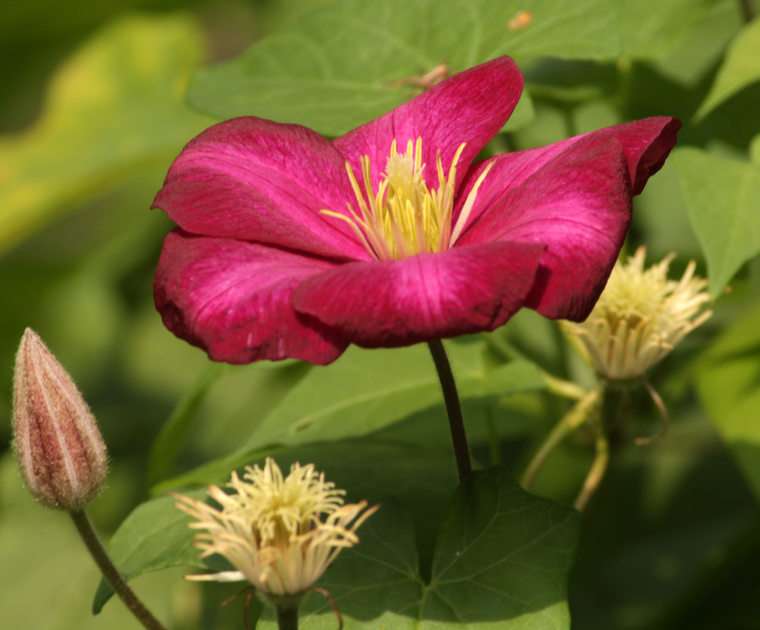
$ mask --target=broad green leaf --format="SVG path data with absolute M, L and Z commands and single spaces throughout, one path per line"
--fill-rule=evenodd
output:
M 429 511 L 430 497 L 423 490 L 423 485 L 441 501 L 443 493 L 436 468 L 416 463 L 414 453 L 373 452 L 370 442 L 364 451 L 356 445 L 339 447 L 351 462 L 342 459 L 324 466 L 328 477 L 341 485 L 346 480 L 350 499 L 386 497 L 379 511 L 360 528 L 360 545 L 343 553 L 320 582 L 335 599 L 346 621 L 346 630 L 362 628 L 434 629 L 467 627 L 518 630 L 549 627 L 559 630 L 570 628 L 565 592 L 567 577 L 576 543 L 578 519 L 574 512 L 523 492 L 503 469 L 475 473 L 467 486 L 458 489 L 449 509 Z M 309 594 L 303 603 L 301 625 L 306 630 L 334 629 L 335 617 L 326 602 L 318 595 Z M 440 527 L 432 554 L 432 580 L 422 577 L 419 544 L 431 543 L 432 531 L 421 541 L 418 524 L 401 505 L 427 510 L 427 527 Z M 192 531 L 186 527 L 180 532 L 185 541 L 163 557 L 167 565 L 191 564 L 183 552 L 191 541 Z M 395 456 L 392 466 L 367 466 L 367 458 L 374 455 Z M 258 627 L 264 629 L 275 627 L 267 612 Z M 172 516 L 156 514 L 156 520 L 164 522 Z M 426 506 L 414 505 L 413 498 L 427 501 Z M 177 511 L 165 502 L 160 509 Z M 325 460 L 339 453 L 327 451 Z M 133 531 L 137 541 L 141 532 Z
M 670 57 L 688 47 L 689 60 L 685 63 L 690 75 L 675 77 L 679 80 L 690 79 L 706 70 L 719 52 L 720 46 L 731 33 L 731 27 L 738 25 L 739 13 L 734 0 L 660 0 L 655 9 L 650 0 L 628 0 L 617 5 L 623 55 L 631 58 L 653 61 L 666 61 L 666 67 Z M 694 40 L 701 34 L 704 38 L 694 45 Z M 720 31 L 716 31 L 716 22 L 723 27 Z M 733 13 L 733 18 L 726 16 Z M 704 37 L 705 32 L 710 36 Z
M 760 80 L 760 26 L 760 19 L 755 19 L 742 30 L 730 47 L 725 60 L 705 100 L 700 107 L 696 115 L 698 119 L 702 118 L 722 103 L 749 85 Z
M 443 64 L 454 72 L 506 53 L 521 61 L 546 56 L 600 60 L 613 58 L 619 50 L 615 15 L 605 0 L 577 0 L 561 3 L 551 0 L 533 0 L 528 6 L 519 0 L 504 0 L 497 3 L 486 0 L 387 0 L 381 3 L 345 0 L 319 7 L 257 43 L 239 58 L 198 72 L 192 82 L 189 97 L 194 107 L 221 118 L 250 114 L 275 120 L 302 123 L 327 135 L 338 135 L 395 107 L 419 92 L 409 83 Z M 520 23 L 519 14 L 530 15 Z
M 743 25 L 740 11 L 735 0 L 706 0 L 700 3 L 691 1 L 675 17 L 689 26 L 681 37 L 675 38 L 671 45 L 667 47 L 667 54 L 658 56 L 654 61 L 656 69 L 672 80 L 690 86 L 696 84 L 714 65 L 730 41 L 739 31 Z M 670 32 L 665 32 L 665 38 L 671 38 Z M 656 15 L 660 12 L 650 11 L 650 15 Z
M 162 169 L 185 142 L 207 124 L 206 118 L 185 110 L 182 103 L 187 78 L 204 54 L 203 35 L 195 23 L 183 14 L 163 17 L 130 17 L 104 28 L 64 63 L 53 79 L 41 118 L 31 129 L 18 135 L 0 138 L 0 248 L 6 248 L 39 226 L 66 206 L 123 180 L 132 169 L 153 161 Z
M 244 449 L 253 449 L 275 444 L 292 445 L 318 441 L 328 441 L 365 435 L 398 421 L 417 411 L 440 404 L 441 398 L 440 386 L 427 348 L 423 343 L 408 348 L 385 350 L 364 350 L 353 347 L 334 364 L 310 372 L 254 431 Z M 528 362 L 515 362 L 496 369 L 486 369 L 483 359 L 484 343 L 479 341 L 470 343 L 450 343 L 446 345 L 462 398 L 502 395 L 544 387 L 538 369 Z
M 760 306 L 755 306 L 720 337 L 707 353 L 697 374 L 697 386 L 702 403 L 741 467 L 760 501 L 760 325 Z
M 345 552 L 325 576 L 323 584 L 335 598 L 344 616 L 346 629 L 442 630 L 450 628 L 525 630 L 541 628 L 570 629 L 570 620 L 566 600 L 566 581 L 576 543 L 578 519 L 574 512 L 523 492 L 500 468 L 476 474 L 467 486 L 458 490 L 437 538 L 430 582 L 421 578 L 410 525 L 393 505 L 386 505 L 360 529 L 361 544 L 355 549 Z M 305 630 L 333 630 L 336 619 L 323 599 L 310 594 L 304 602 L 301 626 Z M 258 626 L 263 630 L 275 628 L 269 610 Z
M 690 220 L 707 260 L 711 293 L 717 296 L 741 266 L 760 251 L 760 167 L 748 162 L 725 157 L 716 153 L 693 148 L 684 148 L 676 151 L 672 157 L 679 175 L 684 199 L 689 210 Z
M 387 439 L 353 440 L 285 449 L 274 449 L 269 453 L 285 471 L 292 462 L 312 463 L 339 487 L 347 490 L 349 500 L 365 499 L 383 504 L 389 500 L 398 500 L 408 504 L 420 530 L 432 538 L 430 520 L 433 515 L 442 515 L 450 489 L 456 485 L 456 474 L 450 450 L 429 449 L 419 445 L 402 444 Z M 162 568 L 187 565 L 202 566 L 197 560 L 197 554 L 190 546 L 191 533 L 187 526 L 188 520 L 175 508 L 173 499 L 165 497 L 141 504 L 122 524 L 110 544 L 117 567 L 130 578 Z M 224 467 L 204 479 L 204 483 L 221 483 L 227 480 L 233 469 L 262 462 L 263 455 L 248 454 L 243 458 Z M 98 611 L 112 595 L 110 588 L 102 582 L 93 605 Z M 392 461 L 392 466 L 383 464 Z
M 163 497 L 142 504 L 135 509 L 121 525 L 109 544 L 109 553 L 114 563 L 125 578 L 130 579 L 143 574 L 173 567 L 186 566 L 203 567 L 198 552 L 192 545 L 192 537 L 188 528 L 189 518 L 174 506 L 175 501 L 173 497 Z M 113 593 L 110 587 L 105 581 L 101 580 L 92 605 L 93 614 L 98 614 Z

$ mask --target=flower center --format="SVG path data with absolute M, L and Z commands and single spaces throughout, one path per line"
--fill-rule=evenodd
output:
M 346 162 L 346 170 L 356 201 L 355 205 L 348 203 L 348 214 L 325 209 L 320 212 L 326 215 L 344 221 L 349 225 L 371 255 L 379 260 L 400 259 L 419 254 L 445 251 L 455 244 L 471 212 L 477 193 L 491 166 L 484 169 L 473 186 L 464 203 L 455 224 L 453 224 L 457 164 L 466 145 L 462 142 L 455 153 L 447 174 L 444 170 L 440 154 L 436 158 L 437 187 L 431 189 L 424 178 L 426 165 L 422 161 L 422 138 L 408 140 L 404 153 L 399 153 L 396 140 L 392 142 L 384 173 L 376 190 L 372 183 L 369 156 L 361 156 L 361 185 L 350 163 Z

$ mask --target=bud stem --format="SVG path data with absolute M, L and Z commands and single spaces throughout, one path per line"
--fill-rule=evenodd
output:
M 528 490 L 533 484 L 538 473 L 543 466 L 550 453 L 563 441 L 565 437 L 580 427 L 591 418 L 600 402 L 601 391 L 598 387 L 587 392 L 552 429 L 529 463 L 521 479 L 521 485 Z
M 88 517 L 84 511 L 73 511 L 69 513 L 84 543 L 104 577 L 134 616 L 147 630 L 165 630 L 164 626 L 154 617 L 120 575 L 97 536 Z
M 472 472 L 469 450 L 460 403 L 455 381 L 445 349 L 440 339 L 427 342 L 433 359 L 441 386 L 450 426 L 452 443 L 457 465 L 460 483 L 466 481 Z
M 278 628 L 280 630 L 298 630 L 298 608 L 290 606 L 277 606 L 276 609 Z

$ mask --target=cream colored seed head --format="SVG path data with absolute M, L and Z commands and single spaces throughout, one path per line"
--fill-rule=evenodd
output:
M 187 576 L 194 580 L 227 581 L 247 580 L 261 593 L 271 596 L 297 596 L 308 590 L 321 576 L 341 550 L 359 543 L 356 530 L 378 507 L 367 508 L 366 502 L 344 505 L 344 491 L 337 489 L 310 465 L 292 464 L 289 475 L 284 476 L 273 459 L 267 458 L 264 467 L 247 467 L 241 478 L 234 472 L 228 485 L 229 493 L 216 486 L 209 487 L 209 496 L 217 503 L 218 507 L 181 495 L 177 497 L 177 507 L 195 519 L 189 526 L 197 530 L 196 545 L 202 552 L 202 557 L 218 554 L 224 556 L 237 570 L 216 574 Z
M 600 298 L 587 320 L 581 323 L 563 322 L 563 327 L 568 334 L 579 341 L 582 351 L 599 375 L 609 380 L 629 380 L 639 378 L 651 367 L 667 356 L 687 334 L 705 322 L 713 314 L 706 306 L 711 298 L 705 290 L 707 281 L 694 275 L 695 265 L 692 260 L 679 281 L 668 280 L 667 273 L 673 254 L 645 269 L 644 264 L 646 252 L 642 246 L 625 263 L 617 263 Z

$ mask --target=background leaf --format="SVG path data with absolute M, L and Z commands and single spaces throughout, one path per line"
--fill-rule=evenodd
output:
M 760 325 L 760 305 L 755 305 L 730 329 L 725 332 L 706 354 L 697 374 L 697 381 L 700 398 L 707 412 L 736 458 L 755 492 L 760 500 Z
M 717 75 L 709 93 L 697 112 L 697 118 L 702 118 L 721 104 L 744 88 L 755 82 L 760 81 L 760 35 L 760 19 L 756 19 L 743 28 L 730 47 L 725 60 Z
M 760 252 L 760 168 L 748 162 L 726 157 L 716 153 L 692 148 L 676 150 L 673 157 L 680 179 L 684 199 L 689 209 L 690 220 L 707 260 L 711 294 L 718 295 L 743 263 Z
M 178 15 L 159 18 L 130 17 L 105 28 L 74 54 L 60 69 L 52 82 L 42 118 L 30 129 L 16 136 L 0 137 L 0 249 L 6 248 L 47 220 L 50 213 L 60 212 L 69 204 L 109 187 L 124 179 L 130 168 L 152 163 L 154 169 L 163 170 L 184 142 L 208 124 L 205 117 L 183 110 L 180 106 L 189 74 L 203 57 L 203 36 L 194 21 L 186 16 Z
M 530 17 L 523 26 L 508 25 L 526 7 L 524 2 L 511 0 L 494 3 L 485 0 L 388 0 L 380 4 L 346 0 L 329 3 L 301 16 L 290 25 L 256 43 L 241 57 L 196 73 L 188 95 L 194 107 L 220 118 L 247 115 L 303 124 L 327 135 L 338 135 L 389 110 L 418 92 L 404 81 L 423 75 L 442 63 L 453 73 L 505 53 L 523 61 L 544 56 L 592 59 L 608 59 L 619 50 L 615 18 L 603 0 L 578 0 L 558 4 L 551 0 L 535 0 L 529 4 Z

